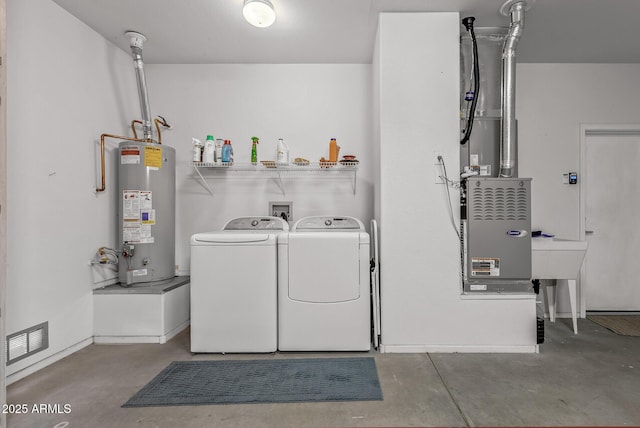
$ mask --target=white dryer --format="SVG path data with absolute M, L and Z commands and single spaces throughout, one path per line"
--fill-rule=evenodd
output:
M 278 264 L 277 257 L 279 236 L 289 231 L 288 222 L 276 217 L 241 217 L 230 220 L 221 231 L 195 234 L 191 238 L 191 352 L 231 353 L 275 352 L 277 348 L 277 300 Z
M 370 349 L 371 343 L 370 288 L 370 240 L 361 221 L 352 217 L 337 217 L 316 216 L 303 218 L 294 224 L 289 234 L 283 235 L 279 242 L 280 252 L 279 265 L 280 277 L 278 300 L 279 304 L 278 345 L 280 351 L 365 351 Z

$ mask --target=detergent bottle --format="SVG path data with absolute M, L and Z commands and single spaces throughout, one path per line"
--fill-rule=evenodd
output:
M 251 137 L 252 141 L 251 157 L 251 161 L 252 165 L 257 165 L 257 159 L 258 161 L 257 154 L 257 145 L 259 142 L 259 138 L 254 136 L 255 137 Z
M 289 164 L 289 148 L 282 138 L 280 138 L 277 143 L 276 154 L 276 164 L 285 165 Z
M 215 144 L 215 161 L 217 165 L 220 165 L 222 161 L 222 149 L 224 142 L 222 139 L 216 139 Z
M 225 140 L 224 144 L 222 148 L 222 163 L 232 163 L 233 161 L 233 149 L 230 140 Z
M 329 151 L 329 162 L 337 162 L 339 154 L 340 148 L 337 144 L 337 143 L 335 138 L 331 138 L 330 142 Z
M 204 145 L 204 149 L 203 162 L 211 164 L 213 164 L 215 160 L 214 158 L 215 150 L 215 146 L 214 139 L 212 135 L 207 135 L 207 138 Z

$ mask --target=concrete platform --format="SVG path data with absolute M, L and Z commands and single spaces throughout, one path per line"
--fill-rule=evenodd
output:
M 139 284 L 129 287 L 123 287 L 117 284 L 94 290 L 94 343 L 164 343 L 183 330 L 189 325 L 190 313 L 190 278 L 186 275 L 168 280 Z

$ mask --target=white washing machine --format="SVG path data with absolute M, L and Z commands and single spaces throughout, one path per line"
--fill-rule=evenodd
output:
M 370 239 L 361 221 L 352 217 L 337 217 L 315 216 L 300 219 L 279 242 L 280 251 L 279 266 L 281 277 L 279 283 L 278 349 L 282 351 L 366 351 L 371 347 L 370 284 Z
M 289 230 L 288 222 L 276 217 L 241 217 L 230 220 L 221 231 L 195 234 L 191 238 L 191 352 L 228 353 L 276 352 L 277 348 L 278 239 Z

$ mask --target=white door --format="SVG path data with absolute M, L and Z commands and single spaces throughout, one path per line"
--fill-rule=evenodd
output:
M 582 282 L 587 310 L 602 310 L 621 311 L 640 310 L 640 278 L 638 271 L 640 260 L 640 132 L 614 133 L 588 133 L 585 139 L 585 232 L 588 245 Z

